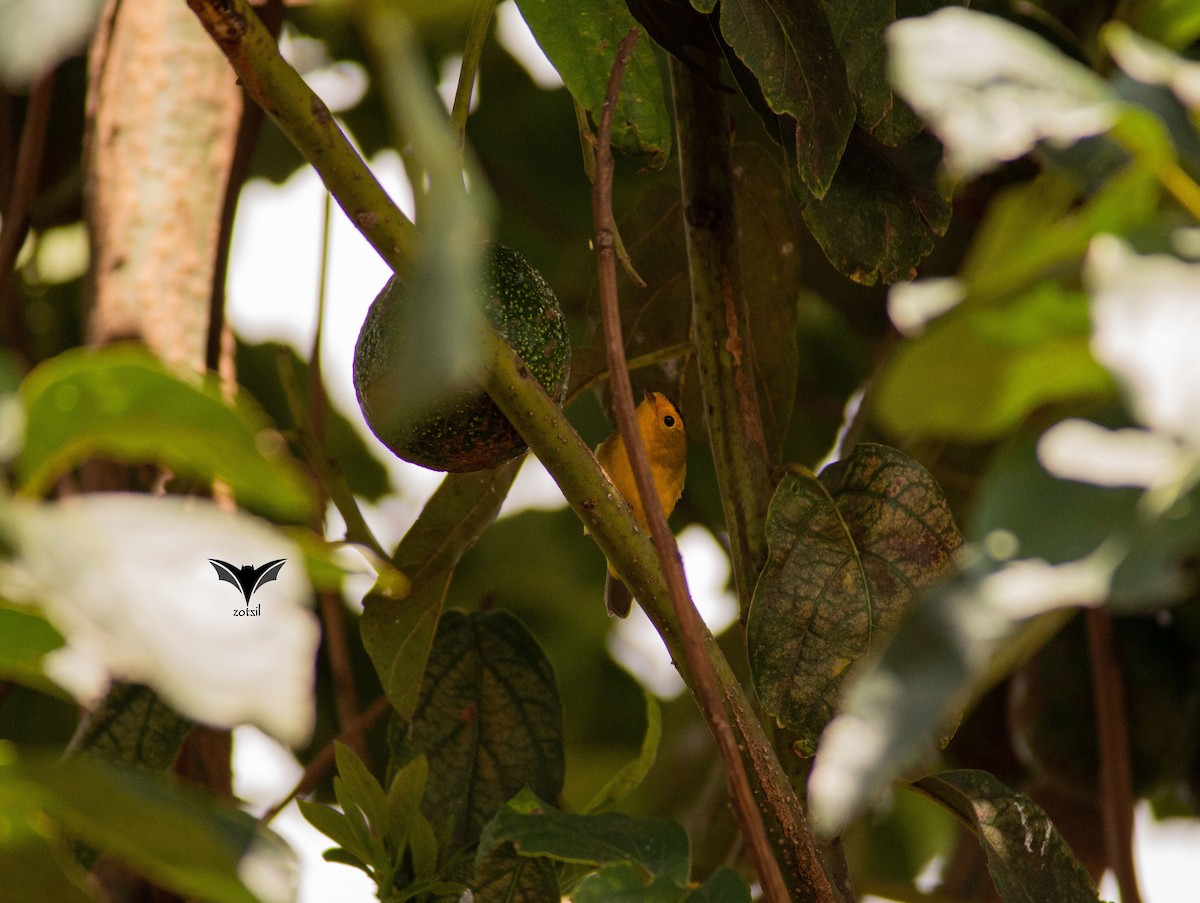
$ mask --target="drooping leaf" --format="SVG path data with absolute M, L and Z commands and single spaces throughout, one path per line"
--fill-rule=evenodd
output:
M 1033 289 L 1001 305 L 962 304 L 927 328 L 924 334 L 901 345 L 880 375 L 873 407 L 882 427 L 897 437 L 937 436 L 975 442 L 995 439 L 1016 428 L 1033 411 L 1046 404 L 1083 399 L 1103 399 L 1112 395 L 1112 380 L 1091 356 L 1091 332 L 1086 297 L 1052 282 L 1040 282 Z
M 523 461 L 518 459 L 491 471 L 447 475 L 397 548 L 391 564 L 409 578 L 408 594 L 398 600 L 377 589 L 366 597 L 360 627 L 365 647 L 375 666 L 387 697 L 401 717 L 410 718 L 415 708 L 422 677 L 451 576 L 459 560 L 496 516 Z
M 559 699 L 552 668 L 528 630 L 515 617 L 501 610 L 465 614 L 454 609 L 442 615 L 412 722 L 395 721 L 393 731 L 393 764 L 398 767 L 422 754 L 429 760 L 430 770 L 422 810 L 446 846 L 442 855 L 451 855 L 475 842 L 483 828 L 511 797 L 527 785 L 541 798 L 556 799 L 563 788 L 564 766 Z
M 11 796 L 32 809 L 40 810 L 69 834 L 105 851 L 167 889 L 219 903 L 262 903 L 295 899 L 297 876 L 294 855 L 278 837 L 259 826 L 251 816 L 208 798 L 198 798 L 154 775 L 113 767 L 85 757 L 65 760 L 5 762 L 0 768 L 0 780 Z
M 645 696 L 647 726 L 640 751 L 636 759 L 624 766 L 611 778 L 582 810 L 586 813 L 596 812 L 618 802 L 639 786 L 645 778 L 656 759 L 662 734 L 662 723 L 661 708 L 656 697 L 646 691 Z
M 567 3 L 544 0 L 519 0 L 517 5 L 546 56 L 555 67 L 570 92 L 598 122 L 617 46 L 629 30 L 639 25 L 622 0 L 571 0 Z M 635 47 L 623 77 L 613 122 L 613 144 L 627 154 L 644 158 L 646 169 L 661 169 L 668 160 L 671 143 L 671 119 L 652 45 L 644 38 Z
M 890 283 L 912 278 L 920 261 L 933 249 L 934 239 L 943 235 L 950 222 L 951 206 L 938 181 L 937 171 L 941 158 L 941 145 L 926 133 L 920 133 L 897 147 L 887 147 L 860 129 L 855 129 L 826 194 L 822 197 L 809 197 L 803 211 L 804 219 L 830 262 L 844 275 L 869 286 L 879 279 Z
M 966 178 L 1023 155 L 1044 139 L 1059 148 L 1108 129 L 1116 114 L 1114 93 L 1099 76 L 1070 59 L 1029 30 L 994 16 L 951 6 L 927 16 L 899 21 L 888 29 L 892 78 L 897 90 L 924 119 L 947 147 L 947 168 Z
M 83 703 L 94 704 L 113 679 L 145 683 L 181 714 L 209 724 L 231 726 L 249 721 L 291 744 L 304 743 L 313 725 L 313 662 L 320 630 L 308 606 L 311 592 L 299 549 L 274 527 L 240 512 L 225 512 L 208 500 L 93 492 L 53 506 L 24 502 L 6 513 L 16 553 L 4 580 L 4 591 L 14 600 L 38 606 L 67 642 L 42 660 L 46 673 Z M 210 557 L 240 565 L 286 560 L 274 581 L 261 585 L 249 606 L 239 589 L 219 579 Z
M 722 866 L 714 871 L 706 882 L 686 897 L 686 903 L 751 903 L 751 891 L 744 878 L 732 868 Z
M 776 114 L 787 114 L 798 122 L 795 143 L 800 177 L 806 188 L 816 197 L 824 197 L 836 172 L 855 120 L 855 107 L 846 78 L 846 71 L 822 4 L 787 3 L 782 0 L 729 0 L 721 4 L 720 25 L 723 35 L 737 55 L 755 75 L 767 103 Z
M 838 49 L 845 61 L 849 85 L 857 106 L 857 124 L 878 140 L 892 147 L 913 138 L 922 127 L 922 122 L 911 109 L 892 89 L 887 66 L 888 53 L 884 41 L 886 28 L 898 18 L 897 3 L 893 0 L 868 0 L 864 3 L 853 0 L 830 0 L 825 5 Z M 924 8 L 902 10 L 901 16 L 912 16 L 929 12 L 938 4 L 932 0 L 919 0 L 907 6 Z
M 29 375 L 20 389 L 27 416 L 25 444 L 16 465 L 23 491 L 37 496 L 45 492 L 56 478 L 94 455 L 132 464 L 153 462 L 194 479 L 226 482 L 242 504 L 284 520 L 305 521 L 314 503 L 307 480 L 297 464 L 271 440 L 266 420 L 250 401 L 241 395 L 235 408 L 224 402 L 216 385 L 191 384 L 176 376 L 148 352 L 135 346 L 113 346 L 102 349 L 73 349 L 45 362 Z
M 1064 903 L 1097 903 L 1097 893 L 1086 868 L 1078 861 L 1045 812 L 1025 794 L 1013 791 L 987 772 L 972 770 L 959 770 L 939 773 L 916 781 L 913 786 L 950 810 L 975 833 L 986 855 L 990 874 L 997 891 L 1004 903 L 1037 903 L 1048 900 Z
M 769 559 L 759 579 L 747 625 L 747 640 L 756 691 L 763 706 L 797 737 L 797 750 L 810 755 L 837 702 L 842 684 L 851 668 L 872 649 L 873 639 L 890 631 L 913 604 L 915 591 L 945 576 L 953 552 L 962 541 L 939 486 L 925 470 L 899 452 L 883 446 L 859 445 L 848 459 L 826 469 L 819 479 L 810 473 L 791 472 L 781 481 L 768 511 Z

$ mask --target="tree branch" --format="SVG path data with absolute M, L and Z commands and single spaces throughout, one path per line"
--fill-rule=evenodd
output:
M 1105 856 L 1116 877 L 1122 903 L 1141 903 L 1132 851 L 1133 813 L 1134 798 L 1132 789 L 1128 738 L 1120 665 L 1114 643 L 1112 617 L 1106 608 L 1088 608 L 1085 613 L 1097 727 L 1101 821 Z
M 328 108 L 281 56 L 273 38 L 246 0 L 188 0 L 188 4 L 228 59 L 248 94 L 259 104 L 311 164 L 346 214 L 398 276 L 404 278 L 412 261 L 417 238 L 415 227 L 393 202 L 339 128 Z
M 765 528 L 767 507 L 772 489 L 769 460 L 753 376 L 751 338 L 742 289 L 730 164 L 730 126 L 725 97 L 716 87 L 719 74 L 714 67 L 707 79 L 671 57 L 670 69 L 678 136 L 681 181 L 693 308 L 694 340 L 706 410 L 708 429 L 732 555 L 733 571 L 743 619 L 767 551 Z M 716 66 L 705 58 L 704 66 Z
M 787 903 L 789 896 L 772 851 L 737 748 L 737 742 L 726 715 L 712 662 L 708 660 L 702 637 L 703 623 L 689 595 L 679 553 L 657 494 L 645 447 L 637 426 L 631 382 L 626 366 L 618 300 L 614 243 L 615 224 L 612 209 L 613 156 L 611 150 L 612 118 L 626 64 L 641 33 L 632 28 L 618 47 L 601 112 L 596 150 L 596 175 L 592 196 L 600 303 L 615 414 L 666 582 L 675 617 L 681 628 L 682 649 L 693 677 L 692 689 L 714 737 L 724 763 L 732 806 L 768 902 Z

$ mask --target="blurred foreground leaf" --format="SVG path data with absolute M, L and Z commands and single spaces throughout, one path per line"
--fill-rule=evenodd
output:
M 77 757 L 66 761 L 6 760 L 0 762 L 0 786 L 6 787 L 0 811 L 25 823 L 41 812 L 68 834 L 104 851 L 168 890 L 218 903 L 269 903 L 294 899 L 298 884 L 295 856 L 277 836 L 258 825 L 252 817 L 234 808 L 193 795 L 159 777 Z M 7 855 L 7 841 L 0 845 L 0 861 Z
M 273 447 L 265 418 L 249 400 L 240 395 L 235 408 L 226 403 L 215 385 L 186 383 L 143 348 L 129 345 L 68 351 L 39 365 L 26 379 L 20 390 L 27 416 L 25 444 L 16 466 L 22 489 L 31 496 L 46 493 L 58 477 L 96 455 L 130 464 L 155 463 L 196 480 L 225 482 L 243 505 L 286 521 L 306 521 L 314 503 L 304 472 L 281 448 Z

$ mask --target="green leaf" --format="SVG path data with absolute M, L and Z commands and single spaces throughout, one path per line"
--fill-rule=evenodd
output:
M 745 879 L 737 872 L 731 868 L 723 866 L 716 869 L 705 883 L 686 897 L 686 903 L 751 903 L 751 891 Z
M 470 548 L 496 516 L 524 459 L 518 459 L 491 471 L 447 475 L 399 544 L 392 558 L 392 565 L 410 579 L 408 594 L 402 599 L 392 599 L 377 589 L 366 597 L 360 625 L 364 645 L 374 664 L 387 697 L 401 717 L 410 719 L 415 709 L 422 677 L 453 570 L 464 553 Z
M 393 777 L 387 793 L 385 820 L 378 830 L 397 864 L 403 855 L 418 819 L 428 824 L 420 810 L 420 803 L 425 791 L 428 775 L 428 761 L 420 755 L 399 769 Z M 426 864 L 424 860 L 425 851 L 421 850 L 422 868 Z M 415 874 L 419 877 L 425 873 L 414 867 Z
M 810 196 L 802 215 L 829 261 L 844 275 L 868 286 L 880 279 L 889 283 L 913 278 L 918 264 L 934 247 L 934 239 L 943 235 L 950 222 L 951 205 L 936 177 L 942 149 L 934 138 L 923 132 L 895 148 L 884 145 L 860 129 L 854 129 L 837 172 L 823 197 Z
M 656 759 L 662 736 L 662 721 L 661 708 L 655 696 L 645 691 L 646 730 L 638 756 L 612 776 L 583 809 L 584 813 L 592 813 L 615 804 L 641 785 Z
M 925 120 L 946 146 L 946 168 L 967 179 L 1003 162 L 1020 157 L 1044 140 L 1057 147 L 1068 146 L 1081 138 L 1101 133 L 1112 125 L 1116 113 L 1115 94 L 1098 75 L 1069 58 L 1034 33 L 998 17 L 951 6 L 927 16 L 901 20 L 888 29 L 892 78 L 897 90 Z
M 1088 872 L 1075 856 L 1043 810 L 1026 795 L 1012 790 L 986 772 L 974 770 L 946 771 L 917 781 L 912 785 L 950 810 L 975 833 L 984 850 L 993 884 L 1004 903 L 1038 903 L 1049 900 L 1064 903 L 1096 903 L 1098 897 Z
M 431 765 L 422 808 L 443 844 L 443 858 L 474 843 L 486 823 L 522 788 L 528 786 L 542 798 L 557 799 L 562 790 L 564 771 L 560 705 L 552 668 L 529 631 L 509 613 L 499 610 L 465 614 L 457 610 L 445 612 L 440 622 L 412 724 L 396 720 L 393 726 L 393 766 L 400 766 L 423 754 Z
M 0 785 L 7 787 L 6 796 L 19 795 L 25 804 L 38 807 L 67 833 L 107 852 L 159 885 L 178 894 L 223 903 L 262 903 L 292 899 L 295 893 L 295 857 L 278 837 L 258 826 L 252 817 L 240 811 L 185 792 L 154 775 L 106 766 L 85 757 L 59 761 L 24 761 L 0 767 Z
M 194 722 L 180 716 L 147 687 L 135 684 L 119 683 L 112 687 L 101 702 L 88 713 L 71 743 L 70 753 L 112 761 L 150 772 L 164 772 L 171 766 Z
M 42 658 L 48 653 L 61 647 L 64 641 L 62 635 L 47 621 L 34 612 L 6 607 L 0 602 L 0 678 L 13 681 L 52 695 L 65 695 L 60 687 L 46 676 L 42 668 Z
M 363 814 L 373 833 L 381 834 L 387 821 L 388 799 L 381 786 L 352 749 L 339 741 L 335 741 L 334 745 L 337 774 L 345 786 L 349 799 Z
M 20 389 L 28 420 L 24 447 L 16 465 L 22 491 L 34 495 L 44 494 L 58 477 L 91 457 L 100 456 L 131 464 L 154 462 L 192 479 L 225 482 L 243 505 L 283 520 L 306 522 L 314 505 L 311 489 L 298 464 L 280 449 L 260 411 L 242 395 L 234 408 L 224 402 L 215 383 L 193 384 L 183 381 L 144 349 L 133 346 L 113 346 L 102 349 L 73 349 L 47 361 L 30 373 Z
M 368 863 L 372 863 L 373 858 L 370 851 L 361 842 L 349 819 L 341 812 L 331 807 L 299 799 L 298 804 L 301 814 L 316 829 L 339 845 L 342 851 L 354 858 L 352 863 L 343 858 L 338 859 L 345 864 L 352 864 L 369 871 Z
M 295 427 L 280 378 L 279 356 L 283 355 L 289 370 L 297 375 L 297 382 L 304 401 L 308 404 L 309 366 L 290 345 L 273 342 L 254 344 L 238 340 L 236 351 L 236 371 L 239 384 L 247 389 L 254 398 L 259 399 L 267 415 L 282 429 L 290 433 Z M 357 430 L 330 399 L 324 413 L 325 446 L 329 457 L 336 462 L 354 494 L 375 503 L 391 491 L 388 472 L 382 461 L 371 452 L 361 432 Z M 296 454 L 300 453 L 299 447 L 293 445 Z
M 887 63 L 888 55 L 884 40 L 885 29 L 897 19 L 897 3 L 893 0 L 829 0 L 824 4 L 838 49 L 845 61 L 850 88 L 857 106 L 857 124 L 885 144 L 895 146 L 912 138 L 922 127 L 922 122 L 905 102 L 894 93 L 888 74 Z M 920 12 L 929 12 L 937 3 L 919 0 L 909 5 L 924 7 Z M 911 9 L 903 12 L 904 16 L 916 15 L 919 11 Z
M 543 859 L 533 859 L 517 855 L 509 848 L 496 851 L 480 864 L 472 881 L 473 899 L 478 903 L 558 903 L 562 898 L 555 869 L 552 863 Z
M 640 819 L 618 813 L 576 814 L 563 812 L 544 802 L 532 791 L 522 790 L 504 807 L 486 827 L 481 837 L 477 859 L 481 860 L 502 844 L 511 843 L 522 856 L 545 856 L 561 862 L 595 866 L 626 864 L 633 866 L 643 881 L 659 876 L 686 884 L 690 868 L 690 847 L 687 835 L 679 824 L 667 819 Z
M 617 46 L 631 28 L 639 26 L 622 0 L 519 0 L 517 5 L 546 56 L 555 67 L 569 91 L 598 123 Z M 652 43 L 643 37 L 635 48 L 626 68 L 614 113 L 612 138 L 614 146 L 625 153 L 646 158 L 645 169 L 661 169 L 667 162 L 671 145 L 671 119 Z
M 826 469 L 819 479 L 810 473 L 789 472 L 779 484 L 768 511 L 769 558 L 758 581 L 747 625 L 747 641 L 755 689 L 764 708 L 797 736 L 797 751 L 811 756 L 821 731 L 831 718 L 848 671 L 871 650 L 876 636 L 888 634 L 913 604 L 915 591 L 945 576 L 961 539 L 939 485 L 924 469 L 898 451 L 882 446 L 860 444 L 848 458 Z
M 648 881 L 639 870 L 629 865 L 621 863 L 604 867 L 584 880 L 570 898 L 575 903 L 680 903 L 691 898 L 684 886 L 678 881 L 662 875 L 655 876 Z
M 766 101 L 775 113 L 791 115 L 797 121 L 796 150 L 800 177 L 806 188 L 816 197 L 823 197 L 830 186 L 854 124 L 855 107 L 846 78 L 845 67 L 835 42 L 823 4 L 785 2 L 781 0 L 729 0 L 721 5 L 720 30 L 737 55 L 755 75 Z
M 881 426 L 895 437 L 936 436 L 978 442 L 999 438 L 1019 426 L 1030 413 L 1047 404 L 1084 399 L 1105 399 L 1113 394 L 1111 377 L 1091 356 L 1091 329 L 1086 296 L 1051 282 L 1044 282 L 1002 305 L 961 305 L 931 325 L 922 336 L 900 346 L 878 379 L 874 410 Z
M 1149 167 L 1133 163 L 1108 178 L 1092 197 L 1083 197 L 1071 177 L 1050 169 L 999 194 L 991 203 L 959 271 L 971 300 L 982 302 L 1000 301 L 1031 288 L 1036 281 L 1061 268 L 1077 266 L 1083 259 L 1092 238 L 1101 233 L 1126 234 L 1148 224 L 1154 217 L 1161 191 L 1160 183 Z

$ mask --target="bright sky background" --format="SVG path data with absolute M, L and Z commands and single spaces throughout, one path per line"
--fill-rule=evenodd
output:
M 324 190 L 315 173 L 305 166 L 280 188 L 258 181 L 246 186 L 239 207 L 230 264 L 229 321 L 243 339 L 256 342 L 274 339 L 290 342 L 306 357 L 313 338 Z M 390 271 L 335 205 L 331 234 L 327 313 L 321 355 L 332 403 L 359 427 L 390 468 L 398 494 L 365 513 L 384 546 L 396 543 L 443 476 L 401 462 L 379 445 L 360 418 L 351 378 L 353 348 L 367 308 L 388 277 Z M 1194 822 L 1153 823 L 1143 805 L 1138 811 L 1137 852 L 1145 903 L 1192 903 L 1200 874 L 1200 830 Z M 298 852 L 302 862 L 301 903 L 368 903 L 375 900 L 372 881 L 355 869 L 322 861 L 321 852 L 333 844 L 305 823 L 293 803 L 272 824 Z M 256 815 L 287 793 L 302 770 L 292 754 L 251 727 L 235 730 L 235 791 Z M 729 565 L 712 536 L 695 526 L 679 537 L 690 586 L 709 624 L 718 631 L 733 618 L 734 602 L 724 589 Z M 610 643 L 614 656 L 661 696 L 673 696 L 681 690 L 678 678 L 653 630 L 635 606 L 635 616 L 616 625 Z M 501 40 L 526 67 L 538 85 L 549 91 L 561 85 L 552 67 L 546 62 L 511 0 L 498 6 L 496 24 Z M 565 504 L 557 488 L 535 459 L 524 466 L 501 516 L 529 507 L 557 507 Z M 329 66 L 308 79 L 336 113 L 362 91 L 362 72 L 354 67 Z M 411 214 L 411 195 L 397 154 L 386 152 L 369 161 L 372 169 L 398 204 Z M 457 71 L 449 67 L 442 79 L 452 93 Z M 1116 900 L 1116 888 L 1106 884 L 1101 896 Z

